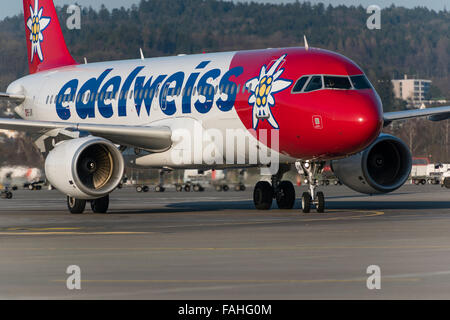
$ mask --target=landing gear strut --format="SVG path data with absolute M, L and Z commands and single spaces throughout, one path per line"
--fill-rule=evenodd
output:
M 170 170 L 163 169 L 159 171 L 159 183 L 155 188 L 155 192 L 159 193 L 161 192 L 165 192 L 166 188 L 164 186 L 165 181 L 164 176 L 166 172 L 170 172 Z
M 271 208 L 274 197 L 275 198 L 279 209 L 293 209 L 295 202 L 295 190 L 293 184 L 289 181 L 282 181 L 283 175 L 290 170 L 290 166 L 286 165 L 287 166 L 280 166 L 278 173 L 272 176 L 271 180 L 272 184 L 266 181 L 261 181 L 256 184 L 254 191 L 254 203 L 255 207 L 259 210 L 268 210 Z
M 325 165 L 325 162 L 300 161 L 295 163 L 296 168 L 299 173 L 303 171 L 306 177 L 307 181 L 309 185 L 309 192 L 304 192 L 302 196 L 302 211 L 305 213 L 309 213 L 313 205 L 315 205 L 317 212 L 322 213 L 325 211 L 325 197 L 323 192 L 316 192 L 317 186 L 317 180 L 315 179 L 316 175 L 322 171 Z

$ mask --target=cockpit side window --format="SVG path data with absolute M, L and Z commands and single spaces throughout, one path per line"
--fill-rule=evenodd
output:
M 358 75 L 356 76 L 352 76 L 350 77 L 354 87 L 358 90 L 367 89 L 372 89 L 372 86 L 369 81 L 366 77 L 365 75 Z
M 325 89 L 342 89 L 347 90 L 352 88 L 352 86 L 348 77 L 338 76 L 324 76 L 324 81 Z
M 300 93 L 303 89 L 306 83 L 309 78 L 309 76 L 303 76 L 297 81 L 292 91 L 292 93 Z
M 322 89 L 323 86 L 322 81 L 322 76 L 313 76 L 310 80 L 304 92 L 309 92 Z

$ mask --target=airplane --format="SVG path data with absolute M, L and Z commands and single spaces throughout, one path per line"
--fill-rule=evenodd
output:
M 305 40 L 305 47 L 210 53 L 146 59 L 141 51 L 141 59 L 78 64 L 69 53 L 52 0 L 23 0 L 29 75 L 12 82 L 5 93 L 0 93 L 0 100 L 15 107 L 14 110 L 21 119 L 0 118 L 0 129 L 24 131 L 36 136 L 36 144 L 46 154 L 45 171 L 48 181 L 67 198 L 68 209 L 73 214 L 82 214 L 89 202 L 94 213 L 106 213 L 109 207 L 109 196 L 121 182 L 125 165 L 169 170 L 183 168 L 200 170 L 254 167 L 273 168 L 270 181 L 261 181 L 254 187 L 253 200 L 257 210 L 270 210 L 275 199 L 279 209 L 292 209 L 296 200 L 294 185 L 282 177 L 293 166 L 308 177 L 309 191 L 302 194 L 302 210 L 305 214 L 315 207 L 318 212 L 325 212 L 325 194 L 318 190 L 314 177 L 330 162 L 333 172 L 343 184 L 361 193 L 374 194 L 389 193 L 404 185 L 410 175 L 412 159 L 408 146 L 396 137 L 381 133 L 383 127 L 394 121 L 427 116 L 431 121 L 450 119 L 450 107 L 383 113 L 382 102 L 360 66 L 338 53 L 310 47 Z M 237 148 L 228 151 L 228 144 L 217 143 L 217 153 L 208 154 L 205 141 L 214 142 L 211 132 L 225 136 L 228 130 L 243 131 L 248 139 L 242 150 Z M 194 147 L 193 157 L 182 158 L 183 162 L 173 156 L 180 151 L 188 151 L 181 137 L 200 131 L 208 131 L 210 140 L 205 139 L 199 147 Z M 224 162 L 223 159 L 228 152 L 244 161 Z M 264 150 L 270 154 L 269 162 L 256 151 Z M 204 155 L 196 160 L 199 153 Z M 123 154 L 127 153 L 126 163 Z

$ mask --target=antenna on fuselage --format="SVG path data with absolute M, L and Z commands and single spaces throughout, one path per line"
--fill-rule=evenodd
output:
M 145 59 L 142 48 L 140 48 L 140 52 L 141 60 L 143 60 L 144 62 Z
M 309 49 L 309 45 L 305 34 L 304 36 L 304 45 L 306 50 L 308 51 Z

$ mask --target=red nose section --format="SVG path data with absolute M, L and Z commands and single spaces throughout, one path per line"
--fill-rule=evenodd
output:
M 336 109 L 333 119 L 335 123 L 333 130 L 339 138 L 339 155 L 347 155 L 356 153 L 365 149 L 378 137 L 381 131 L 383 123 L 382 108 L 381 102 L 377 94 L 372 90 L 362 90 L 358 91 L 350 91 L 341 99 L 340 108 Z M 341 105 L 343 101 L 345 105 Z

